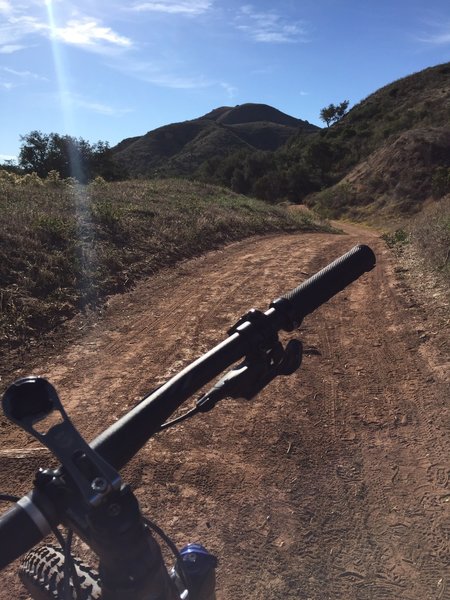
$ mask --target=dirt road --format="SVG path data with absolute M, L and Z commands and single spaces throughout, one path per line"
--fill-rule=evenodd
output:
M 224 401 L 215 410 L 155 437 L 125 471 L 145 511 L 179 543 L 200 540 L 219 557 L 218 599 L 367 600 L 450 600 L 450 494 L 448 364 L 433 344 L 431 325 L 406 284 L 396 277 L 393 259 L 375 234 L 347 226 L 347 235 L 312 234 L 275 236 L 241 242 L 182 265 L 168 273 L 143 283 L 131 293 L 111 300 L 104 319 L 69 345 L 57 359 L 43 359 L 37 370 L 54 383 L 75 423 L 89 440 L 126 411 L 138 399 L 223 338 L 228 327 L 250 307 L 266 309 L 268 303 L 359 242 L 371 244 L 378 257 L 378 267 L 305 320 L 297 334 L 306 348 L 302 368 L 293 376 L 276 380 L 253 401 Z M 27 492 L 35 468 L 45 460 L 45 454 L 2 421 L 1 467 L 3 492 Z M 0 589 L 1 599 L 25 598 L 12 571 L 8 571 Z

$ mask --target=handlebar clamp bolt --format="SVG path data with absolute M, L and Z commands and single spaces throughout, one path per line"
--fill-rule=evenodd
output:
M 105 479 L 101 477 L 97 477 L 92 481 L 91 485 L 91 489 L 97 493 L 101 494 L 105 493 L 108 489 L 109 487 L 108 483 Z

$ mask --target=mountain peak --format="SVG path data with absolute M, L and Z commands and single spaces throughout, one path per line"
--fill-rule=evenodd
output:
M 258 103 L 246 103 L 233 107 L 226 106 L 217 108 L 200 118 L 203 119 L 209 119 L 225 125 L 237 125 L 258 122 L 267 122 L 290 127 L 298 127 L 303 125 L 307 122 L 293 117 L 285 113 L 266 104 Z

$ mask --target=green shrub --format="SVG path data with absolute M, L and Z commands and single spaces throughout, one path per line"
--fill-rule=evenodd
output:
M 70 243 L 74 233 L 74 224 L 58 216 L 50 215 L 40 215 L 36 221 L 36 231 L 39 238 L 47 247 L 65 247 Z
M 434 198 L 438 199 L 442 197 L 450 192 L 450 169 L 442 166 L 435 169 L 432 176 L 432 194 Z
M 102 186 L 106 185 L 107 182 L 106 181 L 102 176 L 96 176 L 92 182 L 91 181 L 91 185 L 98 186 Z
M 403 229 L 399 228 L 392 233 L 385 233 L 381 236 L 382 238 L 390 248 L 394 248 L 398 249 L 402 247 L 410 242 L 410 234 Z
M 39 187 L 43 185 L 43 180 L 38 176 L 36 172 L 32 172 L 19 177 L 18 181 L 18 185 L 23 186 L 35 186 Z
M 20 178 L 21 177 L 17 175 L 4 169 L 0 169 L 0 185 L 15 185 L 19 182 Z
M 93 222 L 96 223 L 106 229 L 112 234 L 117 235 L 124 232 L 123 224 L 122 222 L 123 210 L 116 204 L 107 199 L 100 199 L 93 202 L 91 206 L 91 214 Z
M 56 170 L 51 170 L 48 174 L 44 181 L 46 185 L 56 187 L 60 187 L 64 185 L 64 181 L 60 176 L 59 172 Z
M 312 204 L 310 204 L 319 214 L 325 218 L 337 218 L 343 214 L 354 202 L 354 193 L 350 185 L 346 183 L 343 183 L 322 191 L 312 197 Z

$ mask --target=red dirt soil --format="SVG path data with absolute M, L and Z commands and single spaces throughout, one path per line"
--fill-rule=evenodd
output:
M 272 236 L 244 241 L 189 262 L 140 284 L 132 293 L 112 298 L 100 322 L 73 334 L 77 321 L 72 324 L 71 341 L 59 355 L 38 358 L 33 371 L 51 379 L 75 424 L 87 439 L 92 439 L 136 403 L 138 399 L 226 337 L 226 330 L 251 306 L 265 310 L 270 302 L 358 243 L 368 243 L 377 254 L 378 266 L 306 319 L 299 330 L 288 336 L 302 339 L 305 351 L 302 368 L 292 376 L 278 378 L 252 401 L 225 400 L 212 411 L 154 437 L 124 471 L 142 505 L 143 512 L 167 531 L 179 546 L 189 541 L 200 541 L 219 557 L 217 600 L 275 599 L 312 600 L 450 600 L 450 520 L 448 364 L 432 333 L 432 317 L 418 304 L 410 287 L 395 275 L 396 261 L 375 233 L 346 225 L 346 235 L 314 234 Z M 48 466 L 48 453 L 1 419 L 1 491 L 18 494 L 27 493 L 37 466 Z M 0 599 L 27 598 L 16 576 L 17 564 L 3 573 Z

